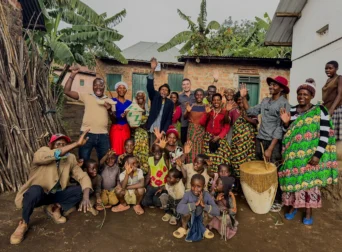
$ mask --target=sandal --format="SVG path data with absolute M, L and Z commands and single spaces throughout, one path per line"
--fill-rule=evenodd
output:
M 144 214 L 144 211 L 140 205 L 136 205 L 134 206 L 133 207 L 133 208 L 135 212 L 137 215 L 141 215 Z
M 293 213 L 286 213 L 285 215 L 285 219 L 290 220 L 294 219 L 295 216 L 297 212 L 297 209 L 295 209 L 291 212 Z
M 186 231 L 183 227 L 179 227 L 176 231 L 173 232 L 173 236 L 176 238 L 180 239 L 184 237 L 187 233 L 187 229 Z
M 112 207 L 111 211 L 114 212 L 122 212 L 127 210 L 131 207 L 129 205 L 123 206 L 125 205 L 119 204 L 118 206 Z
M 101 211 L 105 210 L 104 209 L 102 205 L 101 204 L 97 204 L 95 208 L 97 209 L 95 210 Z
M 273 212 L 280 212 L 282 208 L 282 204 L 275 203 L 271 206 L 270 211 Z
M 108 209 L 112 207 L 111 205 L 105 205 L 105 208 Z
M 162 218 L 162 219 L 164 222 L 168 222 L 170 220 L 172 216 L 169 214 L 165 214 Z
M 205 233 L 204 231 L 204 236 L 206 239 L 210 239 L 214 238 L 214 233 L 212 232 L 208 229 L 206 229 Z
M 313 217 L 309 218 L 311 219 L 303 218 L 303 224 L 306 225 L 313 225 Z
M 173 216 L 172 216 L 169 221 L 169 224 L 172 225 L 177 225 L 177 218 Z

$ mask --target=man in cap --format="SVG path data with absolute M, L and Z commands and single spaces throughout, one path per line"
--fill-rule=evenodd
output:
M 66 218 L 62 216 L 61 211 L 64 213 L 73 208 L 80 201 L 79 211 L 88 211 L 92 208 L 89 199 L 89 193 L 92 188 L 91 180 L 85 172 L 78 166 L 76 158 L 70 151 L 75 148 L 85 145 L 88 139 L 85 137 L 89 130 L 88 128 L 82 134 L 76 143 L 71 143 L 70 138 L 62 134 L 56 134 L 51 137 L 49 145 L 41 148 L 35 152 L 28 181 L 22 186 L 16 196 L 15 201 L 16 207 L 22 209 L 22 218 L 17 228 L 10 238 L 10 244 L 19 244 L 24 238 L 24 236 L 28 229 L 29 219 L 35 207 L 45 206 L 45 213 L 57 224 L 62 224 L 66 222 Z M 67 186 L 71 177 L 79 182 L 80 186 Z
M 80 69 L 74 68 L 71 72 L 70 76 L 67 81 L 64 88 L 64 94 L 73 99 L 83 102 L 85 106 L 81 130 L 81 135 L 85 129 L 89 128 L 91 129 L 87 136 L 89 139 L 86 144 L 79 149 L 79 158 L 85 162 L 89 159 L 93 148 L 95 148 L 99 161 L 105 155 L 110 148 L 110 143 L 108 133 L 108 117 L 113 117 L 112 106 L 115 106 L 115 102 L 107 97 L 104 93 L 105 89 L 105 84 L 102 78 L 96 78 L 93 82 L 93 93 L 81 93 L 71 90 L 73 81 L 79 70 Z
M 271 97 L 264 98 L 261 103 L 251 108 L 249 106 L 246 96 L 248 92 L 245 84 L 241 85 L 240 93 L 243 100 L 244 107 L 247 111 L 247 114 L 255 116 L 261 115 L 261 123 L 258 134 L 256 138 L 256 156 L 258 160 L 263 160 L 264 157 L 267 161 L 278 165 L 282 159 L 281 150 L 281 144 L 283 136 L 283 127 L 280 115 L 280 109 L 283 108 L 290 112 L 290 105 L 287 99 L 282 95 L 290 93 L 287 79 L 281 76 L 277 76 L 275 79 L 267 77 L 267 82 L 269 86 L 269 90 Z M 276 201 L 281 201 L 281 192 L 279 187 L 277 192 Z M 264 156 L 262 153 L 261 144 L 264 149 Z

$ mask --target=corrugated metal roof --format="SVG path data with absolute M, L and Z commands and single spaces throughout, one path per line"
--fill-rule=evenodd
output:
M 300 16 L 301 13 L 307 2 L 307 0 L 281 0 L 274 15 L 271 26 L 266 35 L 265 44 L 266 45 L 292 46 L 292 41 L 293 27 L 296 22 Z
M 172 63 L 178 63 L 178 62 L 177 58 L 180 54 L 177 48 L 172 48 L 164 52 L 158 52 L 158 50 L 157 49 L 163 45 L 163 43 L 151 42 L 138 42 L 138 43 L 132 46 L 125 49 L 124 49 L 122 53 L 127 60 L 150 61 L 152 57 L 156 57 L 159 62 Z
M 186 62 L 187 60 L 194 61 L 200 63 L 209 63 L 214 61 L 217 62 L 242 62 L 248 64 L 268 65 L 269 66 L 288 68 L 291 68 L 292 64 L 292 63 L 291 59 L 285 58 L 272 58 L 250 57 L 241 57 L 219 56 L 188 56 L 184 55 L 186 56 L 181 56 L 179 59 L 180 62 Z
M 45 25 L 44 18 L 43 14 L 41 13 L 41 9 L 37 0 L 19 0 L 20 3 L 22 8 L 23 22 L 23 27 L 28 29 L 32 29 L 46 31 Z

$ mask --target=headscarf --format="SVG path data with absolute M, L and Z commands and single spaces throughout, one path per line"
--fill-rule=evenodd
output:
M 171 125 L 166 132 L 166 136 L 169 136 L 167 135 L 174 133 L 178 140 L 179 138 L 179 133 L 176 128 L 172 125 Z
M 298 93 L 301 89 L 309 90 L 308 91 L 313 95 L 311 96 L 315 97 L 316 90 L 316 86 L 315 82 L 310 83 L 308 82 L 305 83 L 300 85 L 297 89 L 297 95 Z
M 115 84 L 115 90 L 117 90 L 120 85 L 124 86 L 128 91 L 128 86 L 125 82 L 121 81 Z

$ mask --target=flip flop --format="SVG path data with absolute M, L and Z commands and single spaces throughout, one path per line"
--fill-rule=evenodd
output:
M 204 236 L 206 239 L 210 239 L 214 238 L 214 233 L 212 232 L 208 229 L 206 229 L 205 233 L 204 231 Z
M 172 216 L 169 214 L 165 214 L 162 218 L 162 219 L 164 222 L 168 222 L 170 220 Z
M 295 209 L 291 212 L 293 213 L 286 213 L 285 215 L 285 219 L 290 220 L 294 219 L 295 216 L 298 210 L 296 209 Z
M 101 204 L 97 204 L 96 206 L 96 210 L 101 211 L 105 210 L 104 209 L 102 205 Z
M 173 216 L 172 216 L 169 221 L 169 224 L 172 225 L 177 225 L 177 218 Z
M 108 209 L 112 207 L 111 205 L 105 205 L 105 208 Z
M 114 212 L 122 212 L 127 210 L 131 207 L 129 205 L 123 206 L 125 205 L 119 204 L 118 206 L 112 207 L 111 211 Z
M 183 227 L 179 227 L 176 231 L 173 232 L 173 236 L 176 238 L 180 239 L 184 237 L 187 233 L 187 229 L 186 231 Z
M 144 211 L 140 205 L 136 205 L 134 206 L 133 207 L 133 208 L 135 212 L 137 215 L 141 215 L 144 214 Z

